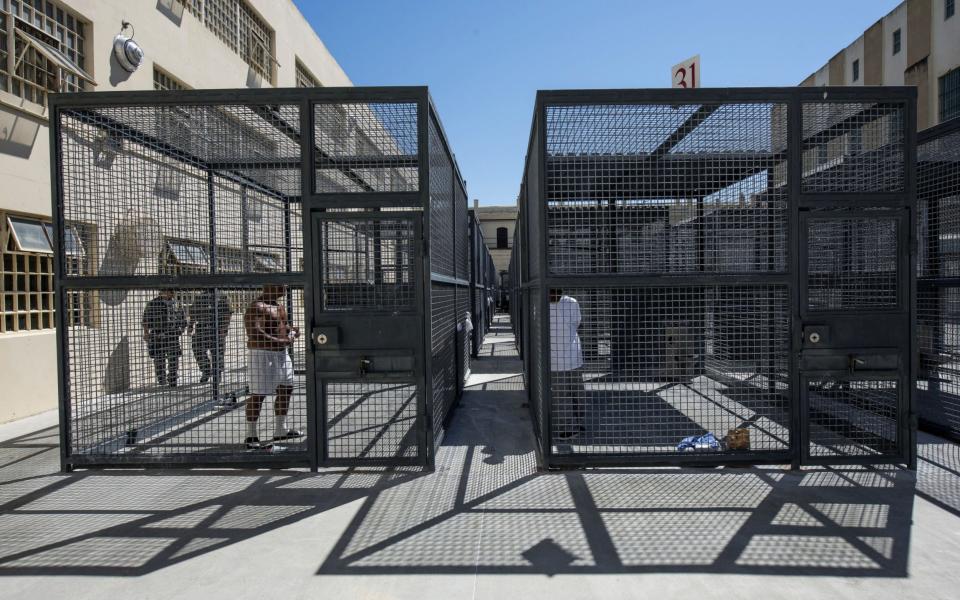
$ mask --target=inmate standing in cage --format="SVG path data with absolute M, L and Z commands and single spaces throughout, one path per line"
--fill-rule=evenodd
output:
M 232 314 L 229 298 L 223 292 L 213 289 L 207 289 L 198 294 L 190 308 L 189 315 L 190 319 L 188 330 L 192 334 L 191 346 L 197 365 L 201 372 L 200 383 L 204 383 L 212 378 L 215 385 L 220 383 L 224 367 L 226 341 Z
M 177 387 L 179 364 L 182 351 L 180 338 L 187 326 L 186 314 L 181 304 L 175 299 L 174 289 L 162 289 L 159 294 L 148 302 L 144 309 L 141 322 L 144 340 L 147 344 L 148 354 L 154 363 L 157 384 Z
M 580 369 L 584 365 L 580 339 L 577 331 L 581 322 L 581 312 L 577 300 L 567 295 L 563 295 L 560 289 L 551 289 L 549 293 L 551 385 L 558 417 L 556 438 L 561 439 L 569 439 L 583 432 L 585 390 Z
M 262 444 L 259 439 L 257 424 L 264 396 L 275 394 L 274 410 L 275 418 L 273 441 L 302 437 L 304 432 L 294 429 L 287 429 L 286 420 L 294 379 L 293 367 L 289 349 L 300 335 L 300 329 L 291 325 L 286 309 L 281 302 L 286 293 L 285 285 L 269 284 L 264 286 L 261 295 L 251 302 L 244 315 L 244 325 L 247 337 L 250 395 L 246 405 L 246 434 L 245 443 L 248 449 L 272 449 L 272 444 Z

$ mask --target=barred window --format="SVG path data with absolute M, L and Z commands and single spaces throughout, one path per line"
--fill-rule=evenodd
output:
M 901 29 L 898 29 L 893 32 L 893 36 L 892 40 L 893 44 L 892 54 L 894 55 L 898 54 L 901 50 L 901 46 L 902 38 Z
M 295 63 L 296 73 L 296 87 L 300 88 L 317 87 L 322 87 L 322 85 L 316 77 L 297 59 Z
M 960 117 L 960 68 L 951 71 L 939 78 L 939 122 L 943 122 L 956 117 Z
M 852 81 L 858 81 L 860 76 L 860 64 L 859 59 L 855 59 L 852 64 Z
M 200 20 L 206 27 L 220 38 L 228 47 L 241 56 L 255 72 L 273 82 L 272 62 L 276 62 L 273 56 L 274 33 L 244 0 L 185 0 L 185 8 Z
M 53 247 L 52 223 L 40 219 L 15 215 L 3 215 L 0 221 L 3 243 L 0 249 L 0 299 L 3 303 L 0 307 L 0 333 L 19 332 L 51 329 L 55 327 Z M 67 224 L 65 228 L 65 268 L 68 274 L 82 275 L 89 274 L 93 260 L 94 250 L 91 246 L 95 237 L 90 226 L 85 224 Z M 96 318 L 96 300 L 90 291 L 70 291 L 67 299 L 68 325 L 93 325 Z
M 48 92 L 81 91 L 96 83 L 85 70 L 85 39 L 90 25 L 57 1 L 49 0 L 0 0 L 0 89 L 34 103 L 45 104 Z
M 180 80 L 175 77 L 168 72 L 154 65 L 153 76 L 154 90 L 186 90 L 191 88 Z

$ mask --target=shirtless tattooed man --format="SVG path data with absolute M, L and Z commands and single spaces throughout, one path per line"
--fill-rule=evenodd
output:
M 299 328 L 292 326 L 282 300 L 286 293 L 285 286 L 274 284 L 264 285 L 261 295 L 251 302 L 244 315 L 244 325 L 247 337 L 250 395 L 246 405 L 246 436 L 245 443 L 248 449 L 270 449 L 273 445 L 260 443 L 257 426 L 263 400 L 267 395 L 275 394 L 274 410 L 275 420 L 273 440 L 277 441 L 302 437 L 304 432 L 294 429 L 287 429 L 286 418 L 293 386 L 294 374 L 289 348 L 300 335 Z

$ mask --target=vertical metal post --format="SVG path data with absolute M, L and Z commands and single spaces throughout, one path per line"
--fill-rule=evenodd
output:
M 553 284 L 553 280 L 548 271 L 548 223 L 546 174 L 547 148 L 547 133 L 546 106 L 542 98 L 537 97 L 536 120 L 538 124 L 536 130 L 538 155 L 534 161 L 535 175 L 538 179 L 539 192 L 534 209 L 538 211 L 539 246 L 535 251 L 535 259 L 538 263 L 540 285 L 535 290 L 535 297 L 530 300 L 538 303 L 540 310 L 539 330 L 534 342 L 539 345 L 540 362 L 541 366 L 540 375 L 543 384 L 540 390 L 542 407 L 543 423 L 542 437 L 544 441 L 543 456 L 545 466 L 551 466 L 552 450 L 552 434 L 553 410 L 550 355 L 550 342 L 549 290 Z
M 326 412 L 326 396 L 317 379 L 316 354 L 312 334 L 321 296 L 319 292 L 321 266 L 317 258 L 315 234 L 312 215 L 313 204 L 310 200 L 314 187 L 315 142 L 314 137 L 312 105 L 308 94 L 305 90 L 299 106 L 299 116 L 301 164 L 300 170 L 301 190 L 301 221 L 304 263 L 304 315 L 305 335 L 310 336 L 306 342 L 305 372 L 307 418 L 310 431 L 308 438 L 309 463 L 311 471 L 316 472 L 320 464 L 327 460 L 327 435 L 324 416 Z M 248 233 L 245 229 L 244 239 L 246 245 Z
M 52 215 L 54 235 L 54 290 L 57 361 L 57 375 L 59 426 L 59 454 L 61 471 L 68 472 L 73 469 L 69 461 L 72 435 L 72 427 L 70 401 L 70 392 L 69 333 L 67 328 L 64 253 L 62 240 L 64 239 L 64 214 L 62 200 L 63 193 L 62 170 L 62 157 L 59 132 L 59 121 L 60 111 L 55 101 L 51 100 L 49 110 L 49 142 L 51 154 L 50 168 Z
M 801 346 L 799 337 L 802 331 L 800 299 L 802 286 L 806 284 L 800 280 L 800 234 L 799 205 L 802 177 L 803 162 L 802 149 L 802 103 L 798 94 L 794 93 L 791 98 L 788 107 L 787 142 L 788 234 L 787 246 L 788 250 L 788 266 L 791 284 L 789 296 L 790 316 L 790 351 L 788 392 L 791 410 L 789 433 L 792 455 L 791 465 L 795 470 L 799 468 L 809 442 L 806 422 L 809 413 L 806 409 L 806 392 L 801 387 L 799 368 L 799 358 Z
M 418 240 L 420 248 L 420 284 L 422 289 L 420 314 L 422 319 L 423 342 L 421 346 L 421 358 L 422 370 L 418 388 L 421 392 L 418 399 L 417 416 L 417 431 L 420 453 L 426 466 L 431 469 L 435 466 L 434 447 L 432 361 L 431 311 L 432 295 L 431 289 L 430 234 L 431 229 L 430 198 L 429 150 L 430 140 L 429 131 L 430 105 L 428 95 L 425 88 L 417 101 L 418 137 L 418 189 L 421 200 L 422 212 L 421 238 Z
M 208 233 L 209 255 L 210 262 L 208 270 L 212 277 L 218 272 L 217 263 L 216 209 L 215 179 L 213 170 L 208 168 L 206 180 L 208 201 Z M 213 312 L 212 319 L 213 329 L 215 333 L 213 342 L 215 357 L 221 356 L 220 324 L 219 305 L 216 289 L 210 289 L 212 298 L 212 308 Z M 221 367 L 219 359 L 213 364 L 214 372 L 210 380 L 214 399 L 218 399 L 220 395 L 220 373 L 216 368 Z M 197 335 L 195 329 L 193 335 Z
M 916 171 L 917 159 L 917 92 L 914 88 L 905 103 L 904 168 L 904 189 L 908 204 L 909 262 L 907 266 L 909 281 L 908 309 L 910 322 L 909 326 L 908 349 L 910 358 L 905 397 L 905 406 L 900 407 L 905 411 L 906 433 L 906 461 L 909 469 L 916 470 L 918 457 L 917 440 L 917 432 L 919 417 L 916 410 L 917 380 L 920 368 L 919 355 L 917 312 L 917 246 L 918 212 L 917 175 Z M 937 296 L 937 314 L 941 316 L 939 290 Z M 937 236 L 939 245 L 939 230 Z

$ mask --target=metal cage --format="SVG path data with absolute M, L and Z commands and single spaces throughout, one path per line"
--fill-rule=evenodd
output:
M 495 311 L 495 295 L 497 291 L 497 283 L 496 272 L 492 257 L 486 245 L 482 231 L 474 211 L 469 210 L 469 228 L 471 255 L 471 310 L 473 330 L 470 346 L 470 355 L 475 358 L 479 355 L 482 343 L 492 324 Z
M 960 442 L 960 336 L 960 221 L 960 118 L 919 133 L 917 167 L 919 224 L 918 309 L 918 341 L 920 348 L 920 368 L 918 378 L 918 411 L 921 427 Z
M 347 465 L 390 464 L 431 465 L 470 363 L 465 328 L 472 293 L 466 188 L 426 88 L 321 88 L 293 89 L 70 94 L 52 97 L 50 108 L 60 402 L 62 467 L 129 465 Z
M 517 241 L 511 262 L 512 295 L 541 459 L 547 467 L 630 464 L 837 463 L 915 463 L 915 427 L 912 416 L 915 365 L 915 89 L 868 88 L 549 91 L 538 93 L 521 191 Z

